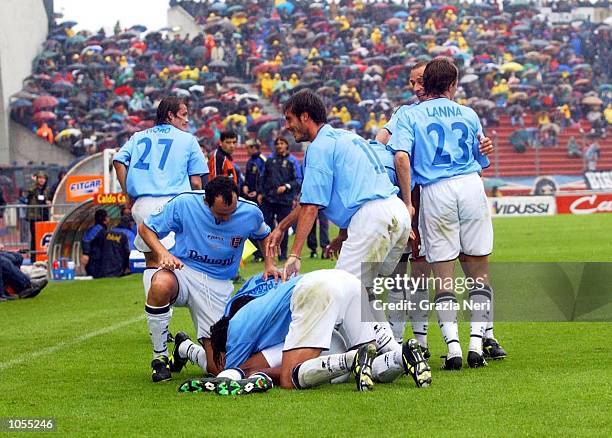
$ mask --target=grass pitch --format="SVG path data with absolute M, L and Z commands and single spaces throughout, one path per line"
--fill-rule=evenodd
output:
M 612 326 L 609 322 L 535 323 L 531 322 L 497 322 L 494 332 L 510 355 L 505 361 L 491 363 L 487 368 L 450 373 L 439 370 L 445 348 L 436 325 L 431 324 L 430 344 L 434 382 L 430 388 L 418 389 L 406 376 L 393 384 L 377 385 L 373 393 L 356 393 L 352 384 L 329 386 L 303 391 L 273 390 L 265 394 L 226 398 L 210 394 L 177 394 L 178 383 L 200 374 L 199 369 L 191 364 L 169 384 L 151 384 L 149 365 L 151 350 L 143 313 L 143 294 L 140 276 L 135 275 L 123 279 L 52 283 L 37 299 L 0 303 L 0 319 L 3 329 L 0 345 L 0 417 L 54 417 L 61 435 L 194 436 L 288 436 L 334 436 L 483 435 L 612 435 L 612 356 L 610 346 Z M 612 261 L 609 214 L 586 216 L 565 216 L 495 220 L 495 261 Z M 194 332 L 186 309 L 176 309 L 170 329 Z M 334 262 L 304 258 L 303 271 L 332 267 Z M 610 321 L 612 307 L 608 305 L 598 310 L 601 318 Z M 462 347 L 467 351 L 468 325 L 461 325 Z M 262 266 L 251 263 L 241 274 L 246 278 Z M 517 301 L 528 291 L 516 290 Z

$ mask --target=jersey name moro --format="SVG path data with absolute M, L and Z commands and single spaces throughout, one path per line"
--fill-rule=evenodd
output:
M 216 259 L 210 258 L 206 255 L 199 255 L 197 251 L 193 250 L 189 250 L 188 257 L 197 261 L 203 263 L 222 266 L 228 266 L 234 263 L 234 256 L 226 259 Z

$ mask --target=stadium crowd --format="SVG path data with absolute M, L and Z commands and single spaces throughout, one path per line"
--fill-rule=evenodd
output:
M 168 29 L 146 32 L 144 25 L 122 30 L 118 22 L 113 34 L 72 30 L 76 23 L 67 21 L 55 23 L 40 55 L 34 61 L 34 71 L 11 101 L 12 117 L 40 136 L 81 155 L 120 145 L 132 133 L 153 124 L 155 103 L 167 93 L 188 98 L 193 109 L 189 128 L 210 151 L 217 144 L 222 129 L 236 130 L 241 145 L 249 137 L 259 136 L 271 146 L 280 123 L 276 117 L 262 113 L 261 95 L 281 105 L 292 92 L 307 87 L 315 90 L 325 98 L 332 126 L 349 128 L 369 138 L 386 123 L 394 107 L 414 99 L 407 82 L 410 67 L 417 62 L 442 55 L 452 57 L 462 71 L 457 101 L 472 106 L 488 125 L 495 125 L 501 112 L 510 114 L 514 125 L 523 127 L 528 113 L 536 119 L 539 130 L 533 138 L 543 146 L 554 145 L 560 129 L 588 118 L 591 137 L 604 136 L 612 117 L 612 86 L 608 82 L 610 70 L 610 26 L 583 21 L 562 24 L 548 23 L 535 7 L 523 2 L 504 5 L 502 13 L 489 3 L 424 7 L 422 3 L 365 2 L 360 0 L 323 3 L 299 1 L 234 2 L 184 1 L 171 0 L 170 6 L 181 5 L 202 25 L 202 34 L 182 38 L 169 36 Z M 255 82 L 260 96 L 249 93 L 244 82 Z

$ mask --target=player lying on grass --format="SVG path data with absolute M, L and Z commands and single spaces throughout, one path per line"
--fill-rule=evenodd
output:
M 167 348 L 167 335 L 172 306 L 184 306 L 189 308 L 198 339 L 206 351 L 195 359 L 201 367 L 213 373 L 219 372 L 212 360 L 209 338 L 211 325 L 223 316 L 224 308 L 233 291 L 232 279 L 236 276 L 246 238 L 267 242 L 270 229 L 264 222 L 262 213 L 255 204 L 238 198 L 238 189 L 231 179 L 222 176 L 209 181 L 205 192 L 192 192 L 179 195 L 171 200 L 157 213 L 150 216 L 139 228 L 140 234 L 159 260 L 159 267 L 151 278 L 145 308 L 145 312 L 154 352 L 152 381 L 156 382 L 171 379 L 171 372 Z M 169 251 L 159 241 L 170 232 L 175 232 L 176 245 Z M 271 258 L 267 257 L 265 275 L 278 275 Z
M 296 277 L 275 285 L 257 286 L 257 277 L 248 281 L 254 283 L 253 294 L 244 288 L 232 299 L 224 317 L 211 328 L 211 341 L 217 367 L 226 369 L 219 377 L 229 376 L 227 369 L 240 369 L 248 374 L 257 371 L 266 373 L 283 388 L 306 388 L 329 382 L 350 372 L 354 373 L 358 390 L 370 390 L 375 380 L 386 382 L 392 381 L 405 372 L 411 375 L 418 386 L 428 386 L 431 382 L 430 368 L 421 354 L 415 339 L 405 343 L 401 351 L 393 350 L 377 357 L 374 343 L 376 334 L 371 323 L 363 322 L 361 316 L 361 306 L 364 295 L 359 280 L 350 274 L 340 270 L 320 270 Z M 330 354 L 322 360 L 318 359 L 322 352 L 330 349 L 335 326 L 351 348 L 339 354 Z M 199 348 L 182 334 L 177 339 L 175 349 L 175 363 L 185 363 L 190 349 Z M 278 356 L 282 346 L 282 356 Z

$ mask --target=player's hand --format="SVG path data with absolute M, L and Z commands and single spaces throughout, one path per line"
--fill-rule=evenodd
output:
M 264 195 L 261 194 L 257 195 L 257 202 L 260 206 L 262 204 L 263 200 L 263 196 Z
M 283 185 L 284 186 L 279 186 L 277 189 L 277 194 L 282 194 L 286 192 L 287 188 L 287 187 Z
M 416 213 L 416 211 L 413 205 L 411 204 L 405 204 L 407 209 L 408 210 L 410 219 L 412 219 Z
M 480 152 L 484 155 L 488 155 L 492 153 L 494 150 L 493 141 L 489 138 L 485 136 L 483 136 L 479 134 L 478 137 L 480 143 L 479 148 Z
M 298 274 L 300 270 L 301 266 L 301 260 L 294 255 L 290 255 L 285 263 L 282 275 L 282 280 L 285 281 L 293 276 Z
M 339 237 L 337 237 L 331 241 L 329 245 L 326 246 L 324 251 L 325 257 L 337 259 L 341 250 L 343 243 L 344 240 Z
M 271 265 L 267 265 L 264 270 L 263 274 L 263 278 L 267 281 L 269 277 L 273 277 L 276 282 L 277 282 L 282 278 L 282 274 L 278 268 L 272 263 L 269 264 Z
M 177 258 L 168 252 L 165 254 L 161 255 L 159 263 L 159 267 L 163 269 L 173 270 L 177 269 L 181 269 L 183 267 L 183 263 Z
M 278 226 L 270 233 L 267 247 L 265 249 L 267 258 L 268 257 L 274 258 L 280 254 L 280 244 L 283 238 L 284 234 Z

